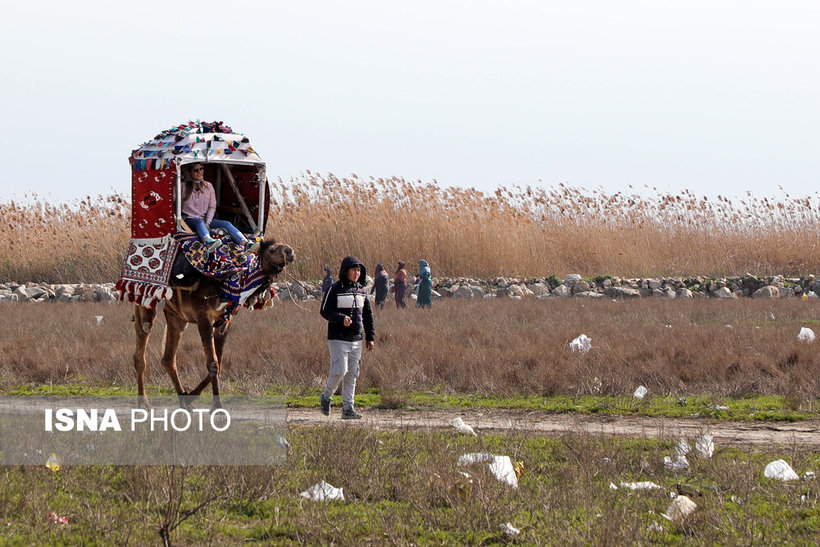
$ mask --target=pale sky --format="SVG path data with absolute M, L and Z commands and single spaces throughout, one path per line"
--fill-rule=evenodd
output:
M 510 185 L 553 187 L 560 183 L 612 193 L 646 186 L 673 193 L 773 196 L 814 194 L 820 170 L 820 3 L 813 1 L 471 1 L 444 0 L 409 2 L 370 1 L 242 2 L 95 1 L 27 2 L 0 0 L 0 110 L 0 202 L 34 191 L 51 202 L 130 190 L 129 153 L 162 130 L 189 120 L 221 120 L 244 134 L 267 163 L 269 178 L 297 176 L 304 171 L 378 177 L 398 176 L 487 191 Z

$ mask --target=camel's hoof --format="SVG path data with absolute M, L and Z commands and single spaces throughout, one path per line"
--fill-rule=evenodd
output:
M 194 396 L 190 395 L 186 392 L 186 393 L 179 394 L 178 398 L 179 400 L 179 407 L 189 411 L 193 408 L 193 402 Z
M 148 396 L 141 395 L 139 396 L 138 397 L 138 408 L 140 409 L 147 410 L 151 410 L 151 405 L 147 397 Z
M 213 400 L 211 407 L 211 411 L 224 408 L 220 397 L 216 396 Z

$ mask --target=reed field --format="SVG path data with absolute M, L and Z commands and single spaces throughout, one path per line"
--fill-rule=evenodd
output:
M 422 257 L 429 261 L 435 276 L 545 276 L 578 273 L 584 276 L 613 275 L 624 277 L 688 275 L 721 276 L 742 274 L 799 276 L 820 272 L 820 219 L 817 195 L 795 198 L 785 195 L 776 200 L 750 196 L 740 199 L 698 197 L 690 193 L 641 195 L 579 189 L 561 185 L 552 189 L 500 187 L 492 194 L 395 178 L 342 178 L 308 172 L 289 181 L 272 181 L 272 201 L 267 234 L 296 248 L 298 260 L 290 269 L 300 279 L 320 279 L 325 264 L 334 267 L 347 254 L 355 254 L 373 269 L 378 261 L 391 268 L 401 259 L 411 265 Z M 0 281 L 101 282 L 117 280 L 130 234 L 130 205 L 126 196 L 88 197 L 73 204 L 50 205 L 34 197 L 25 204 L 0 202 Z

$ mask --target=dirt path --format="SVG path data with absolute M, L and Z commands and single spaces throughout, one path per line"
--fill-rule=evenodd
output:
M 330 417 L 325 417 L 316 409 L 287 409 L 288 425 L 339 425 L 389 430 L 401 430 L 452 429 L 451 420 L 459 416 L 479 434 L 487 432 L 513 431 L 555 436 L 574 434 L 618 436 L 629 438 L 693 438 L 706 433 L 711 434 L 717 446 L 758 445 L 797 445 L 820 448 L 820 421 L 811 421 L 790 423 L 780 422 L 738 422 L 707 419 L 683 419 L 640 417 L 573 415 L 530 411 L 502 410 L 435 410 L 417 411 L 395 410 L 361 410 L 364 417 L 361 421 L 340 421 L 340 408 L 334 408 Z

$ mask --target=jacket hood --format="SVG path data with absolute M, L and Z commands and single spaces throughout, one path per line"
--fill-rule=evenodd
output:
M 325 267 L 326 276 L 330 276 L 332 275 L 332 271 L 331 270 L 329 267 Z
M 360 260 L 354 256 L 348 256 L 343 259 L 339 271 L 339 280 L 343 282 L 347 281 L 346 273 L 352 266 L 360 266 L 360 272 L 359 283 L 364 286 L 367 274 L 366 268 Z
M 419 270 L 421 270 L 425 268 L 429 268 L 428 262 L 426 260 L 422 259 L 419 262 Z

